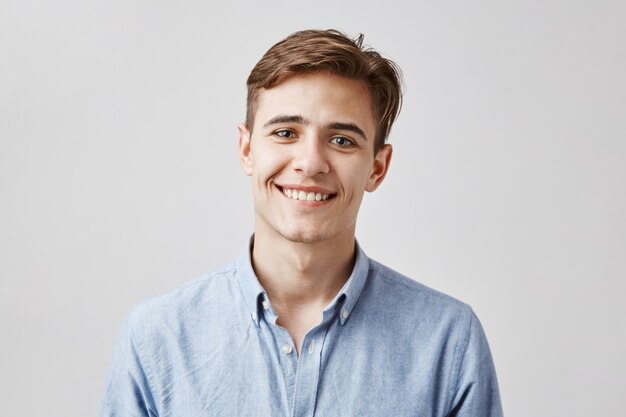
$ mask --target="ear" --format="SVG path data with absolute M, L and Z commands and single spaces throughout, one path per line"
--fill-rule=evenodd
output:
M 392 155 L 392 146 L 389 144 L 385 144 L 376 154 L 372 169 L 365 188 L 366 191 L 371 192 L 375 191 L 384 179 L 388 171 Z
M 252 175 L 252 157 L 251 150 L 250 133 L 243 123 L 237 126 L 239 133 L 239 143 L 238 141 L 240 163 L 245 175 L 250 176 Z

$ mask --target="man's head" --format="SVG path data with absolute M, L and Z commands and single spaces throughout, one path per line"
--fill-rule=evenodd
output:
M 248 80 L 248 111 L 246 125 L 238 125 L 240 161 L 245 174 L 251 176 L 255 208 L 255 239 L 284 238 L 291 242 L 314 244 L 318 243 L 344 245 L 353 241 L 357 216 L 364 192 L 374 192 L 387 174 L 393 148 L 384 142 L 399 110 L 401 98 L 399 73 L 394 64 L 370 50 L 362 50 L 362 36 L 354 42 L 337 31 L 303 31 L 290 36 L 270 49 L 253 70 Z
M 382 147 L 400 110 L 402 98 L 400 72 L 398 67 L 391 61 L 382 57 L 375 50 L 364 48 L 362 34 L 354 40 L 335 30 L 306 30 L 292 34 L 269 49 L 253 69 L 247 80 L 248 91 L 247 104 L 246 127 L 252 131 L 260 94 L 265 89 L 270 89 L 288 77 L 299 74 L 328 73 L 349 79 L 363 82 L 369 92 L 374 119 L 377 123 L 374 150 L 375 154 Z

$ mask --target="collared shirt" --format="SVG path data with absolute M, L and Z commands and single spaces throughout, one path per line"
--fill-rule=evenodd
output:
M 299 357 L 289 333 L 277 324 L 277 315 L 253 271 L 248 250 L 232 264 L 134 308 L 125 321 L 119 335 L 101 405 L 101 417 L 163 416 L 188 417 L 213 416 L 325 416 L 385 416 L 496 417 L 502 414 L 494 366 L 486 339 L 478 319 L 467 305 L 422 285 L 368 258 L 357 245 L 355 264 L 351 275 L 342 289 L 324 311 L 322 321 L 305 335 Z

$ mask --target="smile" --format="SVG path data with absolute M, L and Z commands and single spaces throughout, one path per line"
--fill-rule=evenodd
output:
M 280 188 L 284 195 L 293 200 L 308 201 L 324 201 L 328 199 L 332 195 L 328 194 L 324 194 L 317 192 L 309 192 L 302 190 L 286 188 Z

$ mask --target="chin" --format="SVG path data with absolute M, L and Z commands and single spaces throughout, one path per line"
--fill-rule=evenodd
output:
M 292 230 L 288 231 L 279 231 L 280 235 L 287 240 L 291 242 L 296 243 L 311 244 L 320 242 L 329 238 L 328 233 L 318 231 L 298 230 Z

